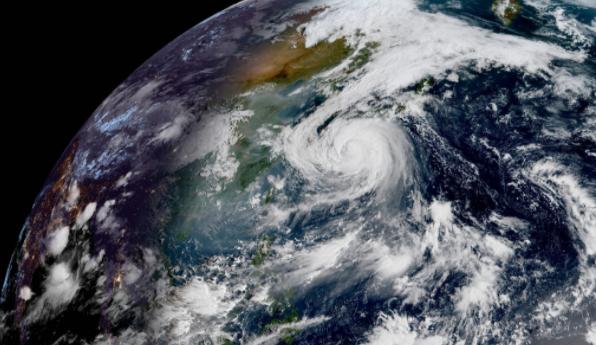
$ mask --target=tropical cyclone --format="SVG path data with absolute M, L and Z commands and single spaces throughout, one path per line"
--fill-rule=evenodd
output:
M 96 111 L 57 164 L 25 224 L 0 300 L 0 337 L 6 344 L 373 344 L 446 345 L 481 344 L 596 344 L 596 148 L 596 51 L 594 46 L 596 11 L 589 1 L 293 0 L 246 0 L 181 35 L 132 74 Z

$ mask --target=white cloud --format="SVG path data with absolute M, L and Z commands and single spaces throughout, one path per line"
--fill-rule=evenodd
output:
M 487 247 L 492 253 L 495 256 L 503 260 L 507 260 L 512 254 L 513 256 L 513 251 L 510 247 L 505 244 L 503 240 L 498 239 L 495 237 L 487 234 L 484 238 L 484 242 Z
M 346 253 L 351 244 L 356 237 L 356 233 L 350 233 L 344 236 L 295 253 L 289 257 L 291 257 L 290 263 L 291 267 L 287 277 L 290 284 L 310 284 L 312 281 L 328 272 L 339 264 L 341 255 Z
M 127 285 L 131 285 L 135 283 L 141 276 L 143 272 L 141 269 L 140 269 L 135 265 L 133 263 L 127 262 L 122 269 L 124 273 L 124 281 Z
M 111 345 L 115 344 L 138 345 L 144 345 L 148 344 L 148 340 L 149 338 L 147 334 L 143 332 L 138 332 L 133 330 L 129 328 L 123 331 L 117 336 L 112 334 L 108 336 L 101 334 L 94 340 L 93 345 Z
M 33 295 L 34 295 L 29 286 L 23 286 L 19 291 L 19 298 L 20 298 L 25 301 L 26 301 L 30 300 Z
M 447 343 L 442 337 L 435 335 L 425 335 L 425 329 L 415 329 L 408 318 L 395 314 L 388 315 L 386 314 L 381 314 L 379 318 L 380 324 L 373 329 L 367 340 L 366 345 L 441 345 Z
M 202 174 L 226 178 L 234 176 L 237 166 L 237 164 L 229 152 L 229 147 L 235 143 L 238 138 L 235 129 L 237 123 L 253 115 L 252 111 L 245 110 L 243 111 L 235 111 L 223 114 L 219 113 L 206 114 L 203 117 L 198 128 L 194 130 L 193 135 L 184 140 L 180 147 L 176 148 L 176 153 L 174 165 L 178 167 L 190 162 L 203 158 L 210 153 L 215 153 L 216 163 Z
M 80 196 L 80 190 L 78 186 L 78 184 L 75 180 L 70 186 L 68 192 L 67 200 L 67 204 L 71 207 L 75 205 L 78 201 Z
M 430 206 L 430 212 L 433 222 L 437 225 L 447 226 L 452 224 L 454 219 L 452 210 L 450 202 L 445 202 L 434 200 Z
M 463 313 L 467 312 L 473 307 L 478 307 L 483 313 L 487 313 L 492 305 L 498 300 L 498 292 L 496 284 L 501 270 L 498 266 L 490 262 L 482 265 L 472 278 L 469 284 L 460 289 L 456 298 L 456 306 L 457 310 Z
M 179 115 L 171 122 L 165 125 L 160 129 L 158 134 L 156 135 L 155 140 L 163 142 L 167 142 L 179 138 L 182 134 L 185 127 L 186 127 L 190 120 L 189 116 L 183 115 Z
M 105 254 L 104 248 L 103 250 L 102 248 L 96 257 L 92 257 L 88 254 L 83 255 L 81 259 L 81 263 L 83 264 L 83 272 L 86 273 L 94 270 L 98 267 L 100 262 L 102 261 Z
M 127 186 L 130 181 L 131 178 L 134 172 L 130 171 L 128 173 L 120 177 L 117 181 L 115 185 L 115 187 L 120 188 L 118 187 L 123 187 Z
M 529 177 L 544 188 L 551 192 L 551 196 L 561 197 L 565 203 L 567 210 L 567 214 L 576 231 L 575 233 L 585 247 L 580 250 L 589 256 L 596 255 L 596 213 L 596 201 L 591 194 L 591 192 L 582 186 L 577 177 L 560 164 L 553 160 L 545 159 L 533 165 L 529 172 Z
M 370 96 L 371 92 L 390 94 L 413 84 L 428 76 L 438 77 L 450 70 L 471 66 L 481 69 L 492 65 L 519 68 L 529 73 L 547 72 L 552 73 L 554 69 L 551 62 L 556 59 L 583 61 L 586 56 L 581 53 L 569 52 L 556 45 L 505 34 L 495 33 L 489 30 L 473 26 L 461 20 L 439 13 L 428 13 L 419 10 L 416 2 L 409 0 L 398 1 L 390 0 L 328 0 L 316 2 L 327 9 L 304 25 L 307 45 L 311 46 L 321 41 L 345 37 L 357 46 L 360 37 L 358 33 L 363 33 L 366 40 L 381 42 L 381 47 L 366 67 L 366 72 L 359 79 L 348 84 L 342 92 L 334 96 L 322 106 L 322 111 L 331 113 Z
M 376 242 L 370 249 L 368 260 L 372 260 L 373 270 L 378 274 L 380 279 L 389 279 L 398 277 L 404 274 L 412 265 L 415 259 L 415 254 L 407 248 L 397 249 L 392 249 L 384 244 Z
M 317 325 L 330 319 L 328 318 L 330 317 L 321 316 L 313 318 L 308 318 L 295 322 L 280 325 L 276 328 L 270 333 L 253 339 L 246 344 L 251 345 L 271 345 L 279 343 L 279 339 L 284 335 L 284 331 L 289 330 L 300 330 Z
M 47 244 L 47 249 L 50 255 L 57 256 L 63 252 L 66 247 L 68 243 L 69 235 L 70 228 L 68 226 L 64 226 L 56 230 L 52 233 L 48 235 Z
M 76 223 L 76 228 L 80 228 L 81 227 L 89 221 L 95 212 L 97 205 L 97 203 L 93 202 L 88 204 L 87 205 L 83 211 L 77 216 Z
M 166 339 L 170 342 L 182 344 L 190 343 L 195 336 L 200 335 L 213 339 L 226 335 L 221 328 L 227 314 L 236 304 L 241 296 L 236 295 L 224 282 L 220 284 L 203 280 L 199 278 L 194 278 L 184 286 L 172 290 L 172 295 L 157 309 L 151 325 L 155 339 Z
M 287 128 L 281 137 L 284 156 L 293 167 L 297 169 L 308 182 L 307 186 L 312 193 L 312 203 L 329 203 L 357 198 L 367 193 L 374 192 L 377 197 L 383 197 L 394 194 L 399 186 L 411 178 L 411 148 L 405 133 L 395 122 L 379 119 L 336 119 L 326 126 L 325 131 L 319 133 L 317 129 L 327 120 L 330 113 L 318 112 L 301 121 L 297 126 Z
M 79 282 L 67 263 L 62 262 L 54 265 L 50 268 L 49 275 L 44 284 L 45 291 L 42 297 L 53 307 L 58 307 L 71 301 L 75 296 L 79 288 Z
M 108 216 L 110 211 L 111 211 L 111 208 L 115 205 L 116 201 L 112 199 L 113 200 L 107 200 L 100 208 L 97 213 L 97 220 L 100 222 L 104 222 Z
M 586 341 L 592 345 L 596 345 L 596 322 L 595 322 L 590 325 L 590 326 L 587 333 L 586 334 Z
M 98 210 L 96 216 L 97 221 L 100 226 L 100 231 L 112 231 L 119 230 L 120 225 L 118 220 L 116 216 L 114 215 L 113 208 L 116 204 L 116 200 L 111 199 L 106 201 Z
M 49 316 L 53 312 L 71 302 L 76 295 L 79 289 L 79 282 L 77 277 L 71 270 L 68 264 L 64 262 L 53 264 L 49 269 L 48 276 L 43 284 L 43 294 L 37 299 L 32 307 L 28 310 L 25 322 L 29 323 L 37 321 L 42 318 Z M 26 297 L 30 298 L 29 291 L 25 290 L 20 290 L 20 298 Z

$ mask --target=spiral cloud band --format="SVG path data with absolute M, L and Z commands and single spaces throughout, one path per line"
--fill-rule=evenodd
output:
M 353 119 L 337 118 L 328 123 L 312 116 L 294 128 L 284 137 L 283 148 L 286 158 L 292 166 L 298 170 L 309 184 L 313 197 L 317 195 L 317 202 L 333 202 L 360 197 L 368 193 L 373 193 L 379 198 L 383 198 L 388 191 L 393 191 L 401 184 L 409 180 L 411 163 L 410 146 L 405 133 L 398 125 L 387 120 L 368 118 L 357 118 Z

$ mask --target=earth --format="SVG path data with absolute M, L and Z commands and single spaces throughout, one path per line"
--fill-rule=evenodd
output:
M 228 9 L 189 30 L 148 60 L 103 102 L 72 141 L 51 174 L 23 228 L 1 291 L 0 340 L 3 344 L 382 344 L 418 345 L 527 344 L 596 344 L 596 4 L 589 0 L 310 0 L 248 0 Z

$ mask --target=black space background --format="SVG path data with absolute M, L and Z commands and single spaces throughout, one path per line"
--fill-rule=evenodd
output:
M 3 215 L 0 230 L 0 280 L 4 276 L 21 228 L 47 176 L 72 138 L 95 109 L 126 77 L 161 48 L 188 29 L 214 14 L 239 1 L 196 0 L 189 2 L 159 2 L 152 5 L 146 2 L 133 7 L 90 1 L 75 5 L 53 3 L 44 5 L 24 3 L 12 9 L 4 9 L 3 38 L 1 42 L 3 60 L 8 59 L 2 66 L 1 130 L 2 145 L 1 170 Z

